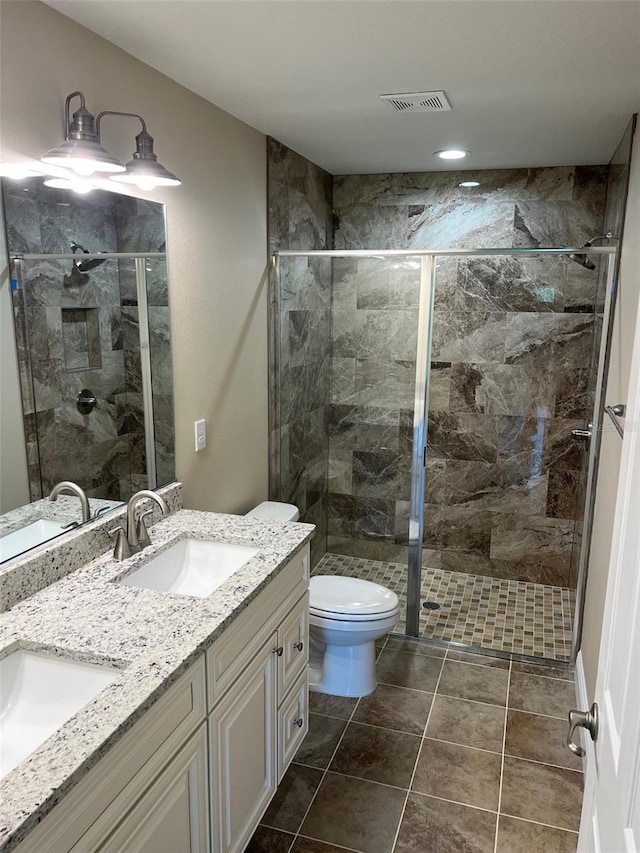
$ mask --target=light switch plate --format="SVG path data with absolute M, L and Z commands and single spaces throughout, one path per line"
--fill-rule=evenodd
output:
M 206 448 L 206 423 L 205 419 L 201 419 L 194 422 L 195 434 L 195 451 L 198 452 Z

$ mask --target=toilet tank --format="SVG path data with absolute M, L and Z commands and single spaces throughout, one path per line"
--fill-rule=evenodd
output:
M 275 521 L 288 522 L 297 521 L 299 518 L 299 511 L 297 507 L 292 504 L 274 501 L 264 501 L 248 512 L 247 511 L 246 516 Z

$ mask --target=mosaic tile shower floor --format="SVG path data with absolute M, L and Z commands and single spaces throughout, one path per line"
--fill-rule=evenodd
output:
M 421 599 L 441 606 L 435 610 L 421 610 L 420 633 L 422 637 L 456 642 L 471 646 L 561 661 L 570 661 L 575 591 L 571 589 L 428 568 L 423 568 Z M 380 583 L 396 592 L 401 602 L 401 620 L 395 629 L 400 633 L 405 631 L 407 572 L 407 565 L 325 553 L 311 574 L 346 575 Z

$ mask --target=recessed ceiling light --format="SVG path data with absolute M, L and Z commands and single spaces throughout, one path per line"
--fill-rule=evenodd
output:
M 447 149 L 434 152 L 434 156 L 437 156 L 442 159 L 449 160 L 456 160 L 465 158 L 470 152 L 466 150 L 460 149 Z
M 464 181 L 459 183 L 459 186 L 465 188 L 472 188 L 477 187 L 481 184 L 479 183 L 481 182 L 469 180 L 471 181 Z

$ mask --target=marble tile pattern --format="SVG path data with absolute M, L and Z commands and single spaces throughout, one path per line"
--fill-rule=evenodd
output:
M 80 272 L 72 261 L 50 260 L 23 262 L 23 289 L 12 292 L 24 415 L 30 493 L 32 501 L 44 497 L 58 480 L 71 479 L 81 485 L 89 496 L 115 500 L 126 499 L 142 484 L 147 486 L 141 389 L 139 349 L 134 261 L 108 260 L 86 272 Z M 4 181 L 3 194 L 10 252 L 66 253 L 75 242 L 90 252 L 143 250 L 165 251 L 164 216 L 161 205 L 97 191 L 85 197 L 41 186 L 39 178 L 18 183 Z M 173 426 L 172 395 L 166 264 L 147 261 L 152 352 L 154 393 L 160 398 L 158 431 L 159 483 L 173 480 Z M 91 390 L 99 402 L 90 414 L 81 414 L 76 407 L 76 396 L 82 388 Z
M 270 327 L 270 490 L 272 498 L 296 504 L 301 512 L 301 519 L 317 525 L 317 534 L 312 544 L 312 561 L 317 560 L 326 551 L 328 423 L 331 362 L 331 289 L 332 269 L 330 260 L 309 258 L 282 259 L 278 273 L 271 274 L 269 319 Z M 332 247 L 332 176 L 274 139 L 267 138 L 268 177 L 268 251 L 325 249 Z
M 581 514 L 577 490 L 584 455 L 570 431 L 589 420 L 598 275 L 562 257 L 510 257 L 440 258 L 436 272 L 430 378 L 424 546 L 431 555 L 430 565 L 456 572 L 567 587 L 577 582 L 571 568 L 576 522 Z M 418 259 L 334 259 L 331 313 L 332 357 L 329 422 L 328 551 L 392 561 L 406 560 L 420 267 Z M 556 167 L 478 172 L 479 187 L 469 190 L 458 186 L 465 172 L 336 176 L 334 182 L 335 248 L 342 249 L 520 247 L 579 245 L 602 230 L 607 171 L 604 167 Z
M 18 648 L 31 648 L 83 660 L 103 660 L 123 669 L 120 677 L 0 782 L 0 847 L 9 852 L 45 814 L 66 793 L 204 651 L 310 539 L 315 529 L 310 525 L 274 523 L 237 516 L 181 510 L 153 527 L 153 544 L 125 562 L 115 561 L 109 552 L 18 605 L 0 618 L 0 655 Z M 205 600 L 118 585 L 113 583 L 183 537 L 243 543 L 259 549 L 259 553 Z M 73 621 L 67 617 L 69 607 L 73 607 Z
M 61 579 L 114 545 L 108 532 L 119 525 L 126 525 L 126 505 L 117 503 L 111 511 L 40 546 L 34 548 L 0 564 L 0 614 Z M 28 505 L 8 515 L 13 521 L 18 516 L 32 520 L 34 511 L 44 515 L 59 504 L 75 519 L 78 510 L 72 509 L 74 498 L 61 495 L 57 502 L 51 503 L 45 500 Z M 182 484 L 175 482 L 156 490 L 166 501 L 172 513 L 182 508 Z M 157 523 L 161 517 L 161 512 L 155 503 L 146 500 L 144 507 L 153 510 L 148 523 Z M 90 507 L 96 506 L 96 499 L 90 499 Z M 99 500 L 98 505 L 114 503 Z
M 423 608 L 420 612 L 420 635 L 426 638 L 457 643 L 501 653 L 511 653 L 565 662 L 571 659 L 572 634 L 575 593 L 572 589 L 511 579 L 489 577 L 455 571 L 423 567 L 420 601 L 429 603 L 434 609 Z M 340 575 L 359 578 L 383 585 L 398 594 L 401 605 L 400 619 L 395 630 L 403 633 L 405 629 L 407 586 L 406 564 L 327 553 L 313 569 L 313 574 Z

